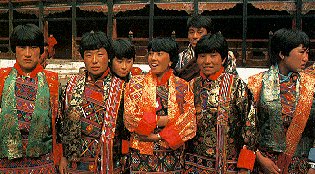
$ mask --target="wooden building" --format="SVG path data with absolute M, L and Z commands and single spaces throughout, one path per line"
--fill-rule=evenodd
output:
M 220 31 L 227 39 L 230 47 L 237 57 L 237 65 L 243 67 L 266 67 L 268 63 L 268 39 L 273 32 L 281 28 L 295 28 L 302 29 L 311 37 L 312 45 L 310 60 L 315 60 L 314 54 L 315 38 L 315 0 L 0 0 L 0 58 L 14 58 L 9 46 L 9 34 L 15 26 L 25 23 L 34 23 L 43 29 L 46 40 L 49 34 L 53 34 L 57 41 L 55 57 L 59 59 L 75 60 L 79 60 L 80 56 L 77 49 L 81 36 L 86 32 L 93 30 L 100 30 L 106 32 L 112 38 L 130 38 L 137 47 L 137 63 L 146 63 L 145 56 L 146 52 L 145 48 L 149 40 L 158 36 L 170 36 L 175 37 L 182 49 L 188 44 L 186 24 L 188 17 L 194 13 L 209 16 L 212 18 L 214 24 L 213 31 L 216 32 Z

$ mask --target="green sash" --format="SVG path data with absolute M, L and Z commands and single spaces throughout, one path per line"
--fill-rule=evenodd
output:
M 21 158 L 23 155 L 23 151 L 21 133 L 19 129 L 16 105 L 16 101 L 15 90 L 17 75 L 17 69 L 13 68 L 5 81 L 2 97 L 1 107 L 2 111 L 0 114 L 0 128 L 1 132 L 0 137 L 0 158 L 8 157 L 8 159 Z M 43 154 L 49 153 L 52 149 L 51 121 L 50 98 L 49 88 L 46 80 L 45 75 L 42 71 L 37 74 L 38 82 L 38 87 L 36 96 L 34 112 L 33 111 L 28 140 L 28 144 L 26 150 L 26 157 L 38 157 Z

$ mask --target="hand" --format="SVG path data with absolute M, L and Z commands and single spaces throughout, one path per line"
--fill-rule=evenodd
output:
M 268 158 L 263 156 L 260 152 L 256 152 L 256 155 L 258 162 L 260 166 L 263 170 L 265 174 L 280 174 L 280 170 L 281 171 L 278 167 L 272 160 Z
M 315 174 L 315 169 L 310 168 L 308 172 L 308 174 Z
M 168 116 L 159 116 L 157 122 L 157 126 L 159 127 L 163 127 L 167 125 L 168 121 Z
M 161 140 L 160 139 L 157 134 L 154 134 L 152 133 L 148 136 L 142 135 L 138 135 L 138 136 L 141 141 L 154 142 Z
M 238 172 L 238 174 L 248 174 L 248 171 L 250 170 L 246 169 L 240 169 Z
M 66 174 L 67 172 L 67 168 L 68 162 L 66 158 L 64 157 L 62 157 L 59 164 L 59 170 L 60 174 Z

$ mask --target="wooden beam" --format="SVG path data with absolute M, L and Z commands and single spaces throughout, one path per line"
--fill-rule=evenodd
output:
M 153 39 L 154 27 L 154 0 L 150 0 L 150 5 L 149 20 L 149 40 L 151 41 Z
M 243 0 L 243 25 L 242 29 L 243 27 L 242 38 L 242 66 L 246 66 L 246 50 L 247 44 L 246 46 L 247 30 L 247 10 L 248 0 Z
M 113 0 L 108 0 L 107 2 L 108 10 L 107 27 L 107 36 L 110 38 L 112 38 L 113 28 Z
M 77 31 L 76 28 L 77 27 L 76 20 L 76 0 L 72 0 L 72 9 L 71 7 L 72 11 L 72 58 L 73 60 L 76 56 L 76 50 L 77 52 L 76 47 L 77 49 L 76 44 Z
M 10 36 L 13 30 L 13 5 L 11 1 L 11 0 L 8 2 L 9 14 L 9 34 Z M 9 38 L 9 48 L 8 46 L 9 53 L 12 53 L 11 45 L 10 40 Z
M 296 29 L 301 30 L 302 30 L 302 4 L 303 4 L 302 0 L 296 0 L 296 7 L 295 20 L 294 18 L 295 22 L 296 26 L 295 25 Z

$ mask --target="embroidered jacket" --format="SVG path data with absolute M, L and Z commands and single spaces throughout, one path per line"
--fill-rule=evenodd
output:
M 157 77 L 150 72 L 148 74 L 142 75 L 134 76 L 126 86 L 125 92 L 124 121 L 125 125 L 129 131 L 133 133 L 131 139 L 131 147 L 140 150 L 140 154 L 153 154 L 153 142 L 148 142 L 140 141 L 137 135 L 148 135 L 154 131 L 157 126 L 156 103 L 156 97 Z M 164 147 L 169 148 L 176 149 L 184 144 L 184 142 L 194 137 L 196 132 L 195 111 L 193 104 L 193 95 L 189 86 L 184 80 L 174 76 L 172 72 L 171 73 L 168 79 L 164 79 L 168 84 L 168 118 L 169 120 L 166 126 L 161 130 L 160 135 L 163 139 L 161 143 Z
M 236 161 L 241 157 L 246 157 L 241 159 L 241 163 L 246 165 L 239 165 L 238 167 L 252 170 L 254 165 L 255 157 L 254 153 L 248 151 L 251 157 L 248 156 L 241 152 L 244 145 L 246 145 L 248 149 L 254 151 L 256 148 L 256 122 L 254 109 L 252 103 L 252 97 L 250 92 L 245 83 L 240 78 L 235 75 L 224 73 L 224 68 L 222 67 L 220 71 L 209 77 L 205 77 L 203 73 L 198 77 L 194 78 L 190 83 L 194 92 L 194 103 L 196 108 L 197 122 L 197 133 L 195 137 L 187 142 L 186 150 L 189 154 L 186 158 L 186 163 L 190 165 L 204 166 L 203 171 L 214 171 L 226 173 L 228 171 L 237 171 Z M 199 165 L 199 160 L 204 161 L 212 161 L 206 164 L 202 161 Z
M 83 72 L 70 78 L 64 93 L 64 112 L 63 135 L 64 155 L 69 160 L 74 162 L 83 161 L 102 161 L 99 163 L 95 163 L 92 170 L 103 173 L 106 171 L 98 171 L 99 168 L 106 170 L 108 168 L 108 173 L 114 173 L 114 169 L 120 170 L 121 166 L 122 146 L 122 140 L 123 136 L 127 136 L 128 132 L 125 128 L 124 129 L 121 103 L 122 93 L 124 85 L 124 81 L 112 75 L 108 69 L 101 78 L 94 82 L 89 82 L 89 77 L 87 72 Z M 98 167 L 97 164 L 102 165 L 102 167 Z
M 281 100 L 281 96 L 279 72 L 278 68 L 272 65 L 269 70 L 255 75 L 248 79 L 249 86 L 253 93 L 257 107 L 258 119 L 257 124 L 259 139 L 258 137 L 259 148 L 267 150 L 268 152 L 281 154 L 278 160 L 279 165 L 284 165 L 283 169 L 287 170 L 290 163 L 293 157 L 307 157 L 309 151 L 313 144 L 315 137 L 315 109 L 314 90 L 315 80 L 314 76 L 301 72 L 300 72 L 296 82 L 296 90 L 294 91 L 296 100 L 289 98 L 286 100 Z M 288 126 L 284 126 L 287 122 L 283 116 L 284 107 L 287 102 L 293 102 L 294 109 Z M 287 89 L 285 92 L 288 93 Z
M 35 124 L 31 124 L 29 135 L 28 146 L 26 150 L 26 157 L 38 157 L 53 151 L 54 157 L 54 163 L 58 165 L 62 153 L 62 149 L 61 145 L 56 142 L 57 134 L 55 125 L 58 113 L 59 97 L 59 89 L 58 74 L 56 73 L 45 70 L 39 65 L 37 65 L 34 71 L 30 72 L 30 77 L 33 78 L 38 77 L 40 82 L 39 87 L 45 89 L 46 84 L 49 90 L 49 94 L 38 94 L 38 100 L 46 98 L 41 95 L 48 95 L 49 99 L 48 104 L 50 108 L 43 107 L 41 111 L 36 111 L 36 107 L 32 115 L 35 117 L 41 112 L 46 115 L 40 116 L 40 119 L 34 118 L 32 119 L 40 122 Z M 11 125 L 6 122 L 6 125 L 0 125 L 2 129 L 2 135 L 0 139 L 0 143 L 1 145 L 0 150 L 1 158 L 6 157 L 10 159 L 23 157 L 20 136 L 18 131 L 16 135 L 12 135 L 12 128 L 17 124 L 17 115 L 11 115 L 10 117 Z M 3 92 L 4 88 L 9 88 L 4 84 L 7 84 L 7 78 L 13 73 L 23 75 L 25 76 L 18 64 L 15 64 L 13 68 L 6 68 L 0 69 L 0 93 L 2 101 L 1 105 L 3 109 L 7 102 L 2 100 L 5 98 L 10 98 L 8 90 L 4 96 Z M 37 101 L 42 103 L 42 107 L 47 105 L 43 104 L 47 101 Z M 47 109 L 48 109 L 48 112 L 42 112 Z M 36 92 L 40 93 L 41 89 Z M 16 105 L 11 107 L 16 108 Z M 14 76 L 13 79 L 17 79 Z M 1 118 L 2 120 L 7 118 Z M 35 104 L 36 106 L 36 99 Z

